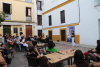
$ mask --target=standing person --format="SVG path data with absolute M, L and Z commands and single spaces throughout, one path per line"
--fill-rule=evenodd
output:
M 75 35 L 73 30 L 71 34 L 72 40 L 72 45 L 75 46 L 76 45 L 74 41 L 75 39 Z

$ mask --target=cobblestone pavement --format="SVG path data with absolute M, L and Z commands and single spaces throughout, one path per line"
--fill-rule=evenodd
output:
M 11 64 L 8 65 L 8 67 L 28 67 L 28 63 L 26 57 L 23 55 L 26 53 L 22 52 L 18 52 L 14 51 L 14 56 L 15 56 L 12 60 Z M 59 50 L 57 51 L 66 50 L 66 46 L 68 50 L 69 49 L 72 47 L 68 45 L 66 45 L 56 44 L 56 48 Z M 76 47 L 74 47 L 75 50 L 80 49 L 78 50 L 82 50 L 82 52 L 85 52 L 91 48 Z M 67 62 L 68 61 L 64 61 L 62 66 L 61 67 L 65 66 Z

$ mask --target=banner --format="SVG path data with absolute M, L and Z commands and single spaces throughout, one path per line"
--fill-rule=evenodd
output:
M 75 26 L 70 26 L 68 27 L 67 28 L 67 42 L 72 43 L 71 34 L 73 30 L 75 33 Z

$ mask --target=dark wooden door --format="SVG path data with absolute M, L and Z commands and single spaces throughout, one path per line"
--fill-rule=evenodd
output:
M 66 39 L 66 37 L 65 30 L 61 30 L 61 41 L 65 41 Z
M 7 34 L 11 34 L 11 25 L 3 25 L 3 35 L 5 35 L 7 33 Z M 10 28 L 8 29 L 8 28 Z M 10 29 L 10 30 L 9 30 Z
M 32 25 L 26 25 L 26 36 L 31 35 L 32 37 Z
M 49 36 L 52 41 L 52 31 L 49 31 Z

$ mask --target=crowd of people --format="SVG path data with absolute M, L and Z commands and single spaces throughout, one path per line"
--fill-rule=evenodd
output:
M 22 34 L 24 33 L 22 33 L 20 38 L 17 33 L 16 36 L 12 36 L 11 34 L 9 35 L 7 34 L 3 37 L 5 37 L 5 42 L 9 43 L 11 45 L 8 49 L 7 51 L 8 55 L 10 52 L 12 57 L 13 55 L 13 51 L 12 49 L 16 43 L 19 47 L 20 52 L 21 51 L 23 50 L 21 46 L 21 45 L 25 46 L 28 52 L 27 55 L 29 57 L 34 57 L 38 59 L 36 61 L 38 66 L 41 67 L 49 67 L 49 63 L 47 57 L 42 55 L 41 57 L 41 54 L 46 54 L 47 51 L 54 52 L 58 52 L 57 48 L 55 47 L 55 43 L 51 40 L 50 39 L 47 35 L 46 38 L 42 38 L 41 36 L 36 37 L 38 36 L 31 37 L 33 36 L 28 35 L 28 37 L 26 37 Z M 88 51 L 84 53 L 83 54 L 81 50 L 76 50 L 74 56 L 74 60 L 73 65 L 69 66 L 71 65 L 67 65 L 63 67 L 100 67 L 100 40 L 97 40 L 97 47 Z M 2 65 L 6 67 L 7 66 L 6 62 L 2 56 L 1 52 L 0 54 L 0 65 Z M 43 43 L 45 42 L 46 44 L 44 45 L 48 46 L 46 49 L 46 50 L 38 48 L 38 43 L 41 43 L 39 42 Z M 0 49 L 7 49 L 7 46 L 4 44 L 2 44 Z M 91 62 L 90 64 L 90 60 L 93 60 L 92 64 Z M 1 38 L 1 34 L 0 36 Z

